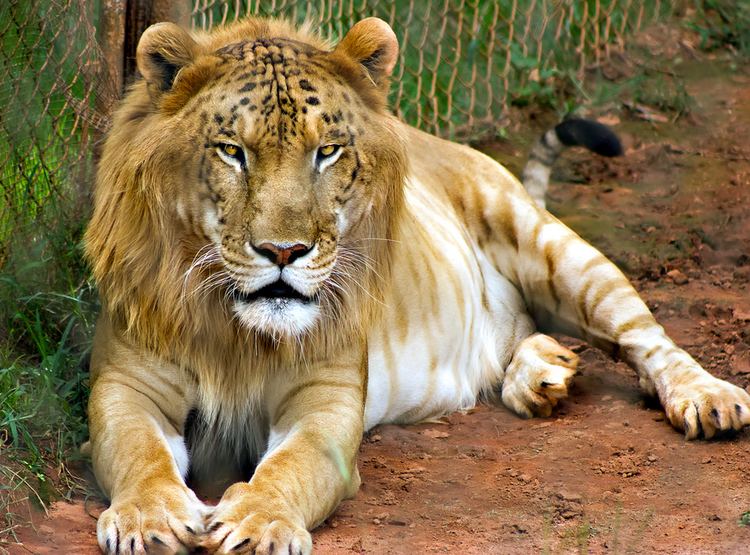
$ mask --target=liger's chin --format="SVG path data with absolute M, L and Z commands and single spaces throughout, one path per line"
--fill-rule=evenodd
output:
M 314 299 L 305 300 L 293 298 L 278 298 L 260 298 L 248 302 L 241 300 L 235 300 L 234 307 L 234 312 L 240 322 L 249 329 L 269 336 L 275 339 L 290 338 L 301 336 L 312 329 L 320 316 L 320 308 L 318 302 Z

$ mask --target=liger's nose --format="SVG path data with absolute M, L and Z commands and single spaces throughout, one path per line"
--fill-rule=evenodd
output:
M 285 266 L 292 263 L 297 259 L 310 252 L 313 247 L 301 243 L 291 244 L 277 244 L 269 242 L 265 242 L 258 245 L 252 245 L 253 249 L 258 253 L 281 267 Z

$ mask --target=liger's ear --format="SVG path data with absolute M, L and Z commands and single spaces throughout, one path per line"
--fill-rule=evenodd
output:
M 147 28 L 139 41 L 136 53 L 136 60 L 138 69 L 149 85 L 150 90 L 156 93 L 167 91 L 171 88 L 180 69 L 192 63 L 197 55 L 198 46 L 194 39 L 182 28 L 172 23 L 165 22 L 156 24 Z
M 335 51 L 345 55 L 362 65 L 366 70 L 374 83 L 386 93 L 390 77 L 398 59 L 399 47 L 397 37 L 389 25 L 384 21 L 375 17 L 370 17 L 356 23 L 337 46 Z

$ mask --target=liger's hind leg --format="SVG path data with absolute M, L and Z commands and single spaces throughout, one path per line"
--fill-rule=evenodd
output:
M 534 416 L 548 417 L 561 398 L 567 397 L 569 384 L 577 371 L 578 356 L 549 336 L 541 334 L 534 334 L 521 341 L 517 346 L 505 374 L 502 387 L 502 399 L 504 404 L 520 416 L 527 418 Z

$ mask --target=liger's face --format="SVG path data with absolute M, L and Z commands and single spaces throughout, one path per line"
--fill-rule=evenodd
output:
M 275 336 L 296 336 L 310 330 L 337 296 L 344 294 L 347 284 L 343 275 L 364 260 L 356 255 L 356 246 L 346 249 L 345 238 L 371 213 L 376 186 L 371 169 L 377 162 L 377 144 L 367 138 L 370 127 L 377 124 L 360 98 L 336 72 L 326 53 L 299 42 L 283 39 L 263 40 L 234 43 L 216 53 L 221 61 L 217 76 L 182 108 L 183 120 L 199 122 L 198 126 L 186 124 L 185 135 L 202 148 L 191 169 L 196 185 L 188 193 L 192 200 L 179 203 L 177 213 L 197 227 L 206 242 L 193 264 L 210 262 L 221 269 L 212 278 L 225 292 L 234 314 L 246 327 Z

